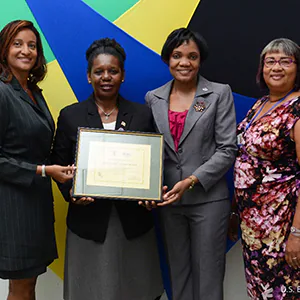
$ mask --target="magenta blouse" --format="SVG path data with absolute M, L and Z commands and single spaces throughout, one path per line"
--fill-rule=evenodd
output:
M 175 148 L 176 152 L 178 150 L 178 146 L 184 127 L 185 120 L 188 112 L 188 110 L 181 112 L 177 112 L 170 110 L 168 111 L 169 123 L 170 131 L 174 141 Z

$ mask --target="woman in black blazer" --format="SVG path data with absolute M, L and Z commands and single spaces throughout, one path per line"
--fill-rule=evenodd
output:
M 45 77 L 46 68 L 41 41 L 39 34 L 31 22 L 27 21 L 13 21 L 5 26 L 0 33 L 0 278 L 9 280 L 9 291 L 8 300 L 35 300 L 35 287 L 37 276 L 46 271 L 46 267 L 57 257 L 54 229 L 54 217 L 51 177 L 58 181 L 63 182 L 72 178 L 72 167 L 65 167 L 49 165 L 51 148 L 54 132 L 54 123 L 45 101 L 40 90 L 36 84 Z
M 64 300 L 71 300 L 108 300 L 152 300 L 162 293 L 163 289 L 161 277 L 155 236 L 153 226 L 152 214 L 136 202 L 87 198 L 75 199 L 70 197 L 71 182 L 58 185 L 65 199 L 69 204 L 67 223 L 68 228 L 67 237 L 64 288 Z M 68 106 L 61 111 L 58 121 L 58 126 L 53 149 L 52 162 L 62 164 L 73 164 L 74 161 L 78 127 L 85 127 L 148 132 L 154 132 L 152 113 L 149 108 L 144 105 L 128 101 L 119 95 L 119 89 L 124 79 L 124 69 L 125 53 L 123 48 L 114 40 L 106 38 L 94 42 L 87 51 L 86 56 L 88 63 L 88 80 L 93 88 L 93 94 L 85 101 Z

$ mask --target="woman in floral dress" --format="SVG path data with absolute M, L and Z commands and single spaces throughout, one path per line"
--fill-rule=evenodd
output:
M 300 184 L 300 169 L 298 161 L 300 161 L 300 94 L 299 90 L 300 82 L 299 72 L 300 54 L 299 46 L 287 39 L 276 39 L 269 43 L 261 53 L 257 80 L 260 85 L 268 89 L 269 94 L 258 100 L 250 110 L 244 120 L 238 125 L 237 132 L 239 148 L 238 156 L 235 165 L 235 200 L 232 206 L 231 222 L 231 239 L 236 237 L 235 225 L 239 216 L 242 233 L 242 243 L 248 294 L 251 299 L 300 299 L 300 207 L 297 208 L 298 191 Z

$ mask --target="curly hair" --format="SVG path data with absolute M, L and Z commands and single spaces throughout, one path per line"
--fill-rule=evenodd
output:
M 86 59 L 88 63 L 88 65 L 87 70 L 89 74 L 91 71 L 94 59 L 100 54 L 107 54 L 112 55 L 117 58 L 118 58 L 120 65 L 121 69 L 124 70 L 124 64 L 126 59 L 126 55 L 125 51 L 119 43 L 115 41 L 115 39 L 106 38 L 102 38 L 93 42 L 89 47 L 86 52 Z
M 9 23 L 1 30 L 0 35 L 0 74 L 5 77 L 5 82 L 11 82 L 13 75 L 7 61 L 7 56 L 9 52 L 9 49 L 18 33 L 23 30 L 28 29 L 32 31 L 35 34 L 37 42 L 36 44 L 37 50 L 37 58 L 35 64 L 31 70 L 29 76 L 28 80 L 31 87 L 35 87 L 37 83 L 43 80 L 47 72 L 46 61 L 43 50 L 40 35 L 39 33 L 31 21 L 23 20 L 16 20 Z

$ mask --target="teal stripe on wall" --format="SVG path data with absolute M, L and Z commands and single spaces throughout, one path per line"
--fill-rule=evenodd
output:
M 23 19 L 32 21 L 36 25 L 40 32 L 41 32 L 40 28 L 38 27 L 32 14 L 25 0 L 11 0 L 9 1 L 3 1 L 3 3 L 1 3 L 0 14 L 0 27 L 1 29 L 8 23 L 14 20 L 19 19 Z M 53 61 L 55 59 L 54 55 L 51 50 L 43 35 L 42 36 L 42 41 L 46 59 L 48 63 L 49 62 Z
M 82 2 L 84 2 L 107 19 L 112 22 L 113 22 L 128 10 L 140 0 L 111 0 L 107 1 L 99 0 L 85 0 Z

